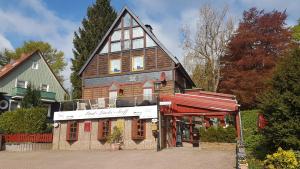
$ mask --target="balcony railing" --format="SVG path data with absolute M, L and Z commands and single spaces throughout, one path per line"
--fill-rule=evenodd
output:
M 22 97 L 26 94 L 27 90 L 26 88 L 16 87 L 14 89 L 13 87 L 13 92 L 12 96 L 17 96 Z M 41 91 L 40 94 L 41 94 L 41 98 L 44 99 L 51 100 L 55 100 L 56 94 L 57 93 L 51 92 Z
M 85 110 L 98 109 L 113 108 L 128 107 L 141 106 L 156 105 L 157 102 L 156 95 L 152 94 L 154 95 L 147 95 L 127 96 L 120 96 L 116 98 L 110 98 L 104 97 L 106 98 L 88 99 L 78 99 L 70 101 L 65 101 L 60 103 L 60 111 L 66 111 Z

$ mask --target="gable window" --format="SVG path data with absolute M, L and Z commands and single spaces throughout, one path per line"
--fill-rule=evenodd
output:
M 132 58 L 132 70 L 135 71 L 143 70 L 144 68 L 144 57 L 142 56 L 136 56 Z
M 133 38 L 142 37 L 144 34 L 143 29 L 140 27 L 136 27 L 132 29 L 133 35 L 132 33 Z
M 121 49 L 121 42 L 119 41 L 117 42 L 112 42 L 111 45 L 111 52 L 114 52 L 122 50 Z
M 99 119 L 98 126 L 98 140 L 103 141 L 101 140 L 106 140 L 108 137 L 110 133 L 111 129 L 111 121 L 102 119 L 100 121 Z
M 78 140 L 78 136 L 79 124 L 77 121 L 68 121 L 67 126 L 67 135 L 66 140 L 69 141 L 76 141 Z
M 114 59 L 110 60 L 110 71 L 111 75 L 113 73 L 120 73 L 121 71 L 121 59 Z
M 27 88 L 28 82 L 26 81 L 17 79 L 16 82 L 16 87 L 23 88 Z
M 40 89 L 42 91 L 48 92 L 49 90 L 49 85 L 45 84 L 41 84 Z
M 138 38 L 140 39 L 134 39 L 132 42 L 132 48 L 134 49 L 143 48 L 144 46 L 144 39 L 142 38 Z
M 151 47 L 156 46 L 155 42 L 151 39 L 149 35 L 146 35 L 146 47 Z
M 121 39 L 121 30 L 117 30 L 119 31 L 114 31 L 114 32 L 111 37 L 111 41 L 120 41 Z
M 124 45 L 123 49 L 126 50 L 130 49 L 131 48 L 131 44 L 130 41 L 131 43 L 130 38 L 130 30 L 128 29 L 129 30 L 124 30 Z
M 124 17 L 123 24 L 124 22 L 124 27 L 130 27 L 131 23 L 131 18 L 129 14 L 127 12 L 126 15 Z
M 138 26 L 138 24 L 133 18 L 132 20 L 132 25 L 134 26 Z
M 108 42 L 106 42 L 105 47 L 104 45 L 100 52 L 101 54 L 109 52 L 108 51 Z
M 132 121 L 132 139 L 137 140 L 141 139 L 145 139 L 146 131 L 146 123 L 145 119 L 143 119 L 133 118 Z
M 37 70 L 38 68 L 38 62 L 36 61 L 34 61 L 32 65 L 32 69 L 33 69 Z

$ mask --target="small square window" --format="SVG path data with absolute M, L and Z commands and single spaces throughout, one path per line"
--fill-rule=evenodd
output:
M 23 88 L 27 88 L 27 81 L 19 80 L 17 80 L 16 85 L 16 87 Z
M 49 85 L 45 84 L 41 84 L 40 90 L 43 91 L 48 92 L 49 90 Z
M 110 60 L 110 73 L 120 73 L 121 71 L 121 59 L 114 59 Z
M 133 45 L 132 49 L 133 48 L 134 49 L 143 48 L 144 46 L 144 39 L 142 38 L 138 38 L 140 39 L 135 39 L 132 41 Z
M 137 27 L 132 29 L 133 33 L 132 36 L 133 34 L 133 38 L 140 37 L 142 37 L 144 34 L 143 29 L 141 27 Z
M 36 61 L 34 61 L 32 65 L 32 69 L 36 69 L 37 71 L 38 67 L 38 62 Z
M 120 42 L 115 42 L 111 43 L 111 52 L 120 51 L 121 51 L 121 42 L 119 41 Z
M 132 41 L 128 40 L 126 40 L 124 41 L 124 45 L 123 49 L 126 50 L 130 49 L 131 47 L 131 43 L 130 42 Z
M 133 57 L 132 60 L 132 70 L 135 71 L 143 70 L 144 68 L 144 57 L 142 56 L 135 56 L 137 57 Z

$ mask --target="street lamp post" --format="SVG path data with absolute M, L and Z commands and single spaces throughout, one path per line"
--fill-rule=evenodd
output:
M 160 99 L 160 95 L 159 97 L 161 85 L 161 81 L 159 81 L 157 80 L 154 84 L 154 88 L 157 93 L 156 95 L 157 107 L 157 151 L 161 150 L 160 149 L 160 139 L 161 129 L 160 125 L 161 127 L 160 122 L 161 124 L 160 119 L 160 103 L 159 105 Z

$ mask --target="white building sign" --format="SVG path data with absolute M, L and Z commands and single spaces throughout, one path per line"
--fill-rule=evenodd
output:
M 157 106 L 155 105 L 153 106 L 143 106 L 133 107 L 113 108 L 101 109 L 87 110 L 69 111 L 65 111 L 55 112 L 54 115 L 54 121 L 65 120 L 86 119 L 108 118 L 121 117 L 126 117 L 139 116 L 140 119 L 150 119 L 157 118 Z

